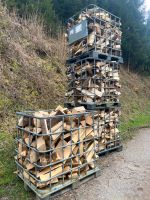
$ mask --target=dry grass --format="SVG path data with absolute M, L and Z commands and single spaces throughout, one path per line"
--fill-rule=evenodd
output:
M 7 123 L 8 119 L 11 120 L 11 126 L 15 127 L 14 123 L 14 119 L 15 111 L 23 109 L 47 109 L 55 107 L 58 104 L 63 103 L 65 90 L 66 79 L 65 75 L 66 45 L 65 39 L 62 33 L 57 34 L 56 38 L 49 37 L 44 33 L 44 29 L 43 24 L 36 16 L 25 19 L 19 19 L 15 13 L 9 14 L 6 9 L 0 5 L 0 77 L 1 75 L 0 84 L 0 113 L 1 117 L 0 124 L 0 128 L 6 129 L 10 123 Z

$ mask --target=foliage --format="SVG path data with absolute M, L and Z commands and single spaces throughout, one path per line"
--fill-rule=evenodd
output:
M 35 15 L 36 14 L 41 16 L 44 20 L 46 25 L 48 26 L 50 23 L 50 27 L 51 27 L 55 28 L 55 24 L 56 18 L 55 13 L 53 7 L 52 0 L 19 0 L 3 0 L 3 2 L 6 2 L 9 9 L 12 10 L 15 8 L 17 8 L 19 16 L 29 16 L 31 14 Z
M 54 8 L 59 18 L 64 22 L 70 17 L 83 8 L 90 4 L 95 3 L 98 1 L 96 0 L 70 0 L 72 1 L 68 0 L 53 0 Z
M 120 17 L 121 17 L 122 23 L 122 29 L 123 33 L 122 44 L 123 56 L 125 63 L 129 69 L 130 69 L 132 65 L 132 69 L 139 71 L 150 71 L 150 15 L 146 23 L 145 16 L 145 11 L 143 6 L 144 4 L 144 0 L 95 0 L 91 1 L 75 0 L 70 1 L 68 0 L 53 0 L 54 6 L 56 13 L 61 20 L 65 20 L 79 11 L 84 7 L 88 5 L 88 4 L 95 3 L 99 6 L 107 10 Z
M 123 38 L 122 47 L 124 60 L 125 62 L 128 66 L 128 68 L 131 66 L 135 69 L 139 71 L 145 70 L 145 69 L 150 70 L 150 66 L 149 68 L 150 62 L 148 62 L 150 55 L 148 40 L 149 40 L 149 36 L 147 33 L 147 29 L 148 27 L 146 22 L 145 21 L 145 13 L 143 5 L 144 1 L 142 0 L 102 0 L 98 5 L 104 8 L 118 16 L 121 17 L 122 22 Z

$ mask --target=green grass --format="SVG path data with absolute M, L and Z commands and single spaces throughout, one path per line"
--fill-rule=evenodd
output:
M 130 139 L 134 136 L 134 133 L 137 128 L 145 127 L 150 126 L 150 112 L 145 112 L 147 113 L 140 113 L 135 115 L 137 116 L 135 116 L 131 119 L 130 119 L 126 122 L 122 122 L 121 125 L 120 129 L 122 138 L 123 140 Z
M 13 200 L 27 200 L 31 199 L 32 195 L 31 195 L 24 190 L 23 184 L 21 180 L 18 180 L 17 176 L 13 173 L 16 171 L 16 168 L 14 160 L 14 140 L 12 136 L 12 135 L 5 133 L 1 132 L 0 135 L 0 199 L 3 197 Z

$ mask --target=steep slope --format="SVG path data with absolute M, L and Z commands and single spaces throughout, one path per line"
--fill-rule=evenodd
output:
M 0 128 L 5 127 L 5 131 L 8 126 L 6 125 L 14 126 L 12 117 L 14 116 L 15 111 L 25 109 L 50 109 L 63 102 L 64 95 L 65 91 L 65 84 L 66 78 L 64 72 L 64 64 L 66 56 L 66 48 L 63 36 L 61 36 L 55 39 L 49 38 L 44 34 L 42 24 L 39 25 L 36 17 L 26 20 L 19 20 L 14 13 L 12 16 L 8 15 L 7 10 L 0 5 L 0 117 Z M 9 123 L 7 122 L 9 118 Z M 4 127 L 4 122 L 6 124 Z M 7 120 L 4 119 L 8 118 Z

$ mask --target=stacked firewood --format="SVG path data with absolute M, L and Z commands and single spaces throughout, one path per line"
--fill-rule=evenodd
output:
M 87 25 L 87 30 L 84 30 L 87 32 L 86 37 L 84 37 L 77 41 L 71 42 L 70 43 L 69 53 L 70 57 L 74 57 L 89 51 L 94 50 L 98 52 L 112 55 L 121 57 L 121 39 L 122 33 L 120 28 L 121 26 L 120 18 L 117 17 L 98 7 L 94 6 L 93 8 L 88 8 L 84 10 L 79 14 L 78 14 L 70 19 L 68 23 L 68 37 L 69 37 L 75 33 L 78 33 L 79 31 L 83 31 L 81 27 L 83 21 L 86 21 Z
M 120 110 L 116 109 L 111 109 L 94 112 L 86 112 L 85 107 L 76 107 L 71 110 L 58 106 L 55 111 L 51 111 L 49 112 L 45 111 L 22 113 L 18 113 L 19 117 L 18 125 L 17 146 L 17 155 L 15 158 L 18 165 L 18 174 L 22 176 L 22 178 L 28 181 L 40 189 L 53 186 L 69 180 L 78 179 L 80 176 L 85 175 L 89 171 L 96 168 L 95 162 L 96 160 L 96 152 L 100 152 L 115 145 L 119 137 L 118 123 L 119 121 Z
M 75 103 L 76 105 L 84 102 L 88 103 L 92 103 L 94 102 L 98 104 L 103 103 L 107 103 L 114 102 L 119 103 L 119 97 L 121 94 L 120 90 L 121 86 L 120 84 L 119 69 L 119 64 L 115 62 L 110 62 L 102 60 L 90 59 L 85 59 L 72 64 L 74 65 L 69 65 L 67 70 L 68 82 L 68 92 L 66 93 L 67 101 L 71 103 Z
M 96 129 L 98 129 L 98 135 L 95 135 L 96 143 L 96 151 L 98 154 L 104 151 L 108 150 L 112 148 L 120 145 L 119 119 L 121 112 L 119 108 L 111 108 L 109 109 L 105 109 L 98 112 L 99 114 L 99 116 L 95 122 Z M 96 118 L 96 115 L 95 116 Z
M 98 124 L 97 123 L 99 116 L 92 112 L 86 112 L 85 107 L 76 107 L 71 110 L 58 106 L 56 110 L 47 112 L 45 111 L 34 112 L 18 113 L 19 118 L 18 123 L 17 147 L 17 151 L 16 162 L 18 166 L 18 175 L 25 179 L 34 185 L 38 188 L 50 187 L 55 184 L 60 184 L 65 181 L 74 179 L 78 179 L 81 175 L 86 175 L 88 171 L 92 170 L 96 168 L 95 164 L 96 156 L 95 150 L 97 145 L 98 148 L 98 142 L 96 146 L 95 135 L 98 136 L 98 126 L 94 128 L 94 124 Z
M 120 104 L 121 87 L 120 82 L 120 65 L 123 61 L 121 51 L 121 38 L 122 34 L 121 29 L 121 22 L 119 18 L 108 12 L 96 6 L 91 5 L 76 15 L 69 19 L 68 24 L 69 57 L 67 61 L 68 90 L 66 94 L 66 105 L 71 106 L 77 106 L 81 105 L 90 110 L 95 110 L 100 113 L 98 128 L 98 134 L 96 137 L 96 152 L 99 153 L 106 150 L 120 145 L 119 129 L 118 128 L 120 112 L 119 110 Z

